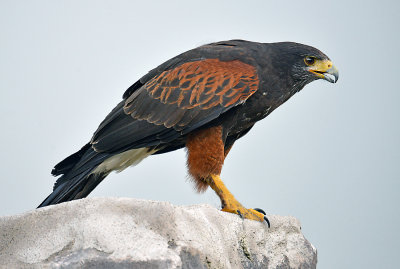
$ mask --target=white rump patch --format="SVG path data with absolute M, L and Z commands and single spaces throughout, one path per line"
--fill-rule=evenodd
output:
M 113 156 L 109 158 L 104 161 L 95 169 L 94 169 L 92 173 L 109 173 L 113 171 L 120 172 L 127 168 L 127 167 L 136 165 L 144 159 L 150 155 L 156 152 L 158 150 L 150 150 L 147 148 L 141 148 L 129 150 Z

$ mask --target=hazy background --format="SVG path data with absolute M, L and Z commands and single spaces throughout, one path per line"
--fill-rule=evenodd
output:
M 0 1 L 0 161 L 2 174 L 0 178 L 0 215 L 10 215 L 32 210 L 50 193 L 55 179 L 50 174 L 53 165 L 78 149 L 88 141 L 100 122 L 120 100 L 124 91 L 149 70 L 179 53 L 208 42 L 237 38 L 262 42 L 295 41 L 315 46 L 327 54 L 341 71 L 337 85 L 321 81 L 312 83 L 251 130 L 249 134 L 235 144 L 226 161 L 222 176 L 228 186 L 240 201 L 247 206 L 264 208 L 269 214 L 292 215 L 301 220 L 303 233 L 318 249 L 319 268 L 395 268 L 398 258 L 400 216 L 399 203 L 400 151 L 399 28 L 399 1 L 297 1 L 282 3 L 274 1 L 15 1 Z M 109 176 L 90 196 L 131 197 L 168 201 L 174 204 L 209 203 L 219 208 L 219 200 L 212 191 L 198 196 L 186 178 L 185 152 L 181 150 L 170 154 L 150 157 L 136 167 Z

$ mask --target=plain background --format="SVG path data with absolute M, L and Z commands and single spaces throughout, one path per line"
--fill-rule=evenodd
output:
M 294 41 L 315 46 L 327 54 L 339 69 L 341 77 L 336 85 L 321 81 L 312 83 L 252 129 L 250 133 L 235 144 L 226 161 L 222 177 L 239 201 L 249 207 L 261 207 L 270 214 L 293 215 L 301 221 L 303 234 L 318 248 L 318 268 L 393 268 L 397 265 L 400 221 L 399 203 L 400 151 L 399 66 L 399 1 L 163 1 L 97 1 L 0 1 L 0 160 L 2 173 L 0 179 L 0 215 L 11 215 L 34 209 L 51 191 L 55 179 L 49 174 L 53 165 L 78 149 L 88 141 L 100 122 L 120 100 L 124 90 L 149 70 L 181 52 L 209 42 L 238 38 L 262 42 Z M 209 203 L 219 208 L 219 200 L 212 191 L 198 196 L 186 178 L 185 151 L 181 150 L 173 153 L 149 158 L 136 167 L 110 176 L 90 195 L 128 197 L 168 201 L 174 204 Z

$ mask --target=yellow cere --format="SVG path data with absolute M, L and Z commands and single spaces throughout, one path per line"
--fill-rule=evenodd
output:
M 332 69 L 333 63 L 329 60 L 316 60 L 314 64 L 309 67 L 309 71 L 313 73 L 319 77 L 322 78 L 325 76 L 321 73 L 323 73 L 327 72 L 331 67 Z

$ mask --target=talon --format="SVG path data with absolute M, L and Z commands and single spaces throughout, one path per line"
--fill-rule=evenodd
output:
M 264 215 L 264 219 L 267 223 L 269 229 L 270 227 L 270 223 L 269 219 L 265 216 Z
M 243 219 L 243 215 L 241 214 L 240 210 L 237 210 L 237 213 L 240 217 L 241 218 Z
M 266 215 L 265 211 L 259 208 L 254 208 L 254 210 L 255 210 L 265 215 Z
M 267 223 L 269 229 L 270 227 L 270 222 L 266 215 L 265 211 L 259 208 L 254 208 L 254 210 L 255 210 L 263 214 L 264 214 L 264 219 Z

